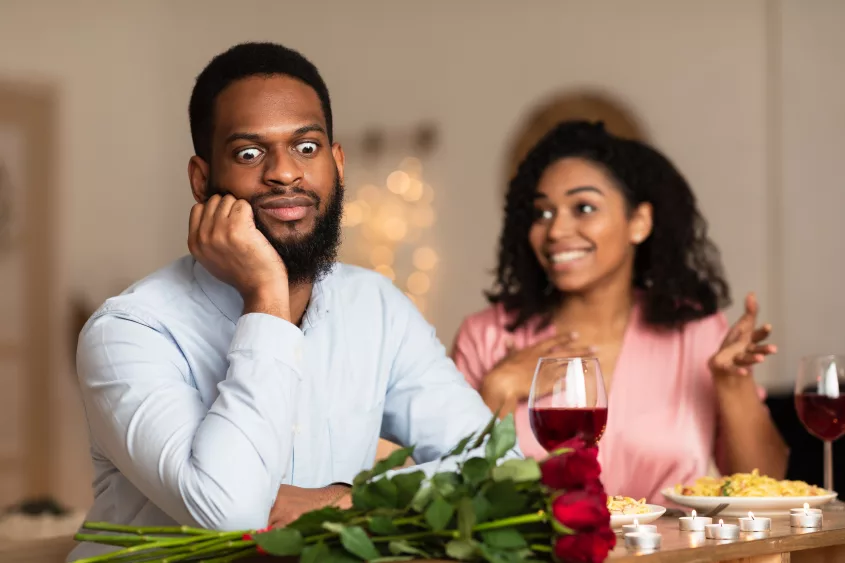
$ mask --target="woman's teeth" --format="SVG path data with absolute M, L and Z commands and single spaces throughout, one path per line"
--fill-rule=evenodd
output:
M 567 251 L 554 254 L 550 256 L 551 262 L 557 264 L 570 262 L 578 259 L 583 257 L 587 255 L 589 251 L 587 250 L 574 250 L 570 251 Z

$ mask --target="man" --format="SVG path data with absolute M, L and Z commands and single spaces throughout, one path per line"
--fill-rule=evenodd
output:
M 417 448 L 415 458 L 424 467 L 488 421 L 492 414 L 455 368 L 433 331 L 406 297 L 384 278 L 370 271 L 334 263 L 340 237 L 344 160 L 342 146 L 333 142 L 330 95 L 316 68 L 300 54 L 277 44 L 241 44 L 214 58 L 198 77 L 188 107 L 195 153 L 187 168 L 195 201 L 189 218 L 188 255 L 104 303 L 80 334 L 77 368 L 88 419 L 95 474 L 95 502 L 88 519 L 138 525 L 184 524 L 222 530 L 251 529 L 288 523 L 300 513 L 333 503 L 348 504 L 348 485 L 359 471 L 372 466 L 379 436 Z M 96 546 L 80 545 L 70 559 L 96 554 Z

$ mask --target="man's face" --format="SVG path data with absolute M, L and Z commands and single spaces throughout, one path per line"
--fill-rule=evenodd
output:
M 287 266 L 290 284 L 306 282 L 325 272 L 334 260 L 339 242 L 343 191 L 342 187 L 343 153 L 339 145 L 331 146 L 326 130 L 325 118 L 319 98 L 314 90 L 299 80 L 282 75 L 250 77 L 235 82 L 222 91 L 216 100 L 211 160 L 205 171 L 202 200 L 216 193 L 229 194 L 252 203 L 256 225 L 276 249 Z M 195 197 L 198 186 L 192 173 Z

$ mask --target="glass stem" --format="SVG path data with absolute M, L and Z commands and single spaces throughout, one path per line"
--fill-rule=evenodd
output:
M 824 486 L 826 490 L 833 491 L 833 457 L 832 442 L 828 440 L 824 440 Z

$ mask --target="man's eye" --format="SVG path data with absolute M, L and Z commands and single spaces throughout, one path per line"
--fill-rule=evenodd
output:
M 317 143 L 310 141 L 299 143 L 296 147 L 297 151 L 304 155 L 311 155 L 315 153 L 318 147 Z
M 235 154 L 241 160 L 245 162 L 250 162 L 260 157 L 262 153 L 260 149 L 252 147 L 250 148 L 242 149 Z

